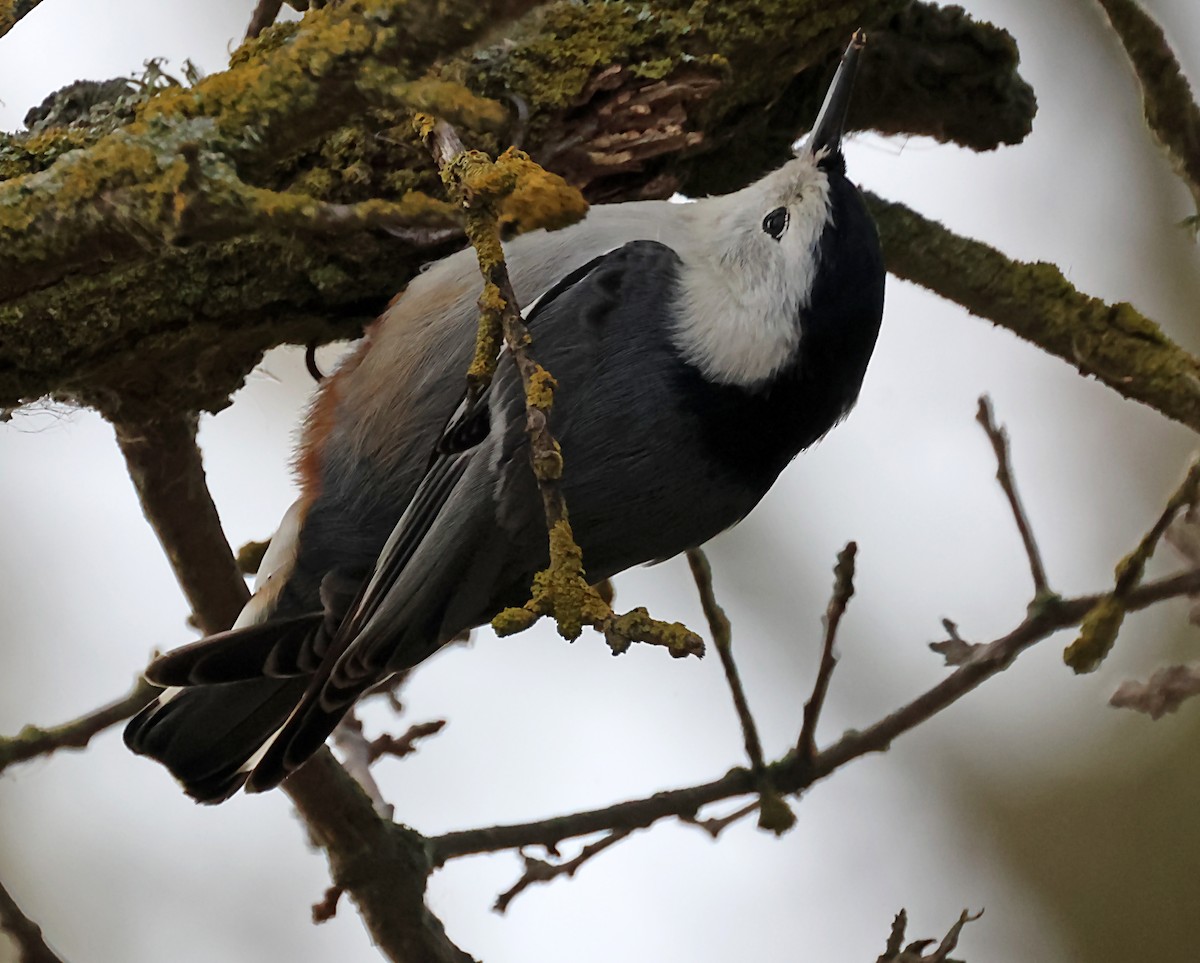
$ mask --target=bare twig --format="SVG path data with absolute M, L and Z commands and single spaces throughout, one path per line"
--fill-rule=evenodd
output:
M 327 888 L 321 900 L 312 906 L 312 917 L 313 923 L 318 925 L 336 917 L 337 908 L 344 890 L 341 886 L 334 885 Z
M 283 0 L 258 0 L 245 35 L 245 40 L 253 39 L 259 36 L 261 32 L 274 23 L 283 5 Z
M 500 895 L 493 906 L 498 913 L 504 913 L 514 898 L 530 886 L 539 883 L 547 883 L 560 876 L 573 877 L 576 871 L 588 860 L 631 834 L 632 830 L 622 829 L 612 831 L 601 839 L 584 847 L 575 858 L 559 863 L 552 863 L 522 854 L 525 866 L 524 873 L 511 888 Z
M 808 761 L 793 753 L 767 766 L 776 787 L 783 793 L 799 793 L 859 757 L 887 750 L 894 740 L 950 706 L 991 677 L 1006 669 L 1023 651 L 1062 630 L 1079 623 L 1104 595 L 1097 594 L 1068 599 L 1052 599 L 1030 611 L 1022 622 L 1008 634 L 978 648 L 973 658 L 910 702 L 865 729 L 850 731 Z M 683 818 L 693 821 L 702 806 L 758 791 L 752 771 L 739 767 L 713 782 L 667 791 L 603 808 L 539 821 L 452 832 L 427 840 L 434 868 L 449 860 L 468 855 L 536 845 L 553 846 L 562 840 L 617 829 L 645 828 L 664 818 Z M 1130 612 L 1200 590 L 1200 569 L 1134 587 L 1124 601 Z
M 158 689 L 139 677 L 130 691 L 118 700 L 61 725 L 49 728 L 26 726 L 14 737 L 0 738 L 0 773 L 10 765 L 22 762 L 63 749 L 83 749 L 94 736 L 111 726 L 130 718 L 148 703 Z
M 995 425 L 991 401 L 987 394 L 979 397 L 977 419 L 992 445 L 997 461 L 996 478 L 1008 500 L 1027 555 L 1034 586 L 1035 600 L 1051 593 L 1040 552 L 1016 488 L 1015 481 L 1011 470 L 1009 446 L 1006 429 Z
M 382 734 L 368 743 L 369 760 L 373 762 L 384 756 L 402 758 L 415 752 L 417 741 L 435 735 L 445 727 L 446 720 L 434 720 L 428 722 L 413 724 L 399 737 L 386 733 Z
M 797 751 L 800 756 L 811 760 L 816 754 L 816 729 L 832 675 L 837 663 L 835 648 L 836 634 L 842 617 L 854 592 L 853 583 L 857 545 L 851 540 L 838 555 L 835 570 L 835 584 L 824 618 L 824 633 L 820 663 L 811 695 L 804 708 L 802 729 L 797 743 Z
M 956 963 L 949 959 L 949 953 L 955 949 L 963 927 L 968 923 L 978 920 L 983 914 L 982 910 L 976 914 L 971 914 L 968 910 L 964 910 L 956 922 L 930 954 L 926 955 L 925 950 L 936 941 L 930 939 L 914 941 L 905 946 L 906 933 L 908 920 L 906 911 L 902 908 L 894 918 L 884 954 L 877 958 L 876 963 Z
M 715 840 L 726 828 L 758 810 L 760 801 L 757 799 L 736 809 L 725 816 L 702 819 L 685 816 L 680 817 L 683 822 L 701 829 Z
M 729 620 L 715 597 L 711 567 L 703 550 L 696 548 L 686 552 L 688 561 L 733 700 L 743 733 L 744 744 L 759 791 L 759 827 L 781 835 L 795 824 L 795 817 L 787 803 L 773 786 L 765 767 L 761 742 L 732 653 L 732 630 Z
M 346 770 L 359 784 L 370 799 L 381 819 L 391 820 L 394 814 L 394 808 L 385 798 L 371 771 L 371 763 L 376 756 L 372 754 L 372 743 L 365 738 L 362 723 L 352 709 L 343 718 L 333 732 L 334 743 L 342 754 L 342 763 Z
M 324 747 L 284 782 L 282 789 L 290 796 L 314 840 L 328 855 L 333 884 L 353 897 L 373 940 L 388 959 L 398 963 L 475 963 L 448 939 L 440 921 L 425 907 L 424 894 L 430 870 L 423 839 L 410 829 L 380 819 L 366 793 Z
M 964 664 L 972 658 L 980 646 L 966 641 L 959 634 L 957 625 L 948 618 L 943 618 L 942 623 L 948 635 L 947 640 L 930 643 L 930 649 L 944 657 L 947 666 L 958 666 Z
M 1200 458 L 1195 458 L 1183 481 L 1172 495 L 1152 528 L 1143 536 L 1135 550 L 1117 565 L 1114 589 L 1096 604 L 1083 621 L 1079 636 L 1064 652 L 1064 661 L 1078 673 L 1089 672 L 1097 668 L 1111 649 L 1124 619 L 1126 608 L 1124 602 L 1130 592 L 1141 580 L 1146 565 L 1170 524 L 1181 509 L 1195 505 L 1200 495 Z
M 1125 49 L 1142 89 L 1145 118 L 1150 129 L 1165 150 L 1176 171 L 1191 193 L 1200 215 L 1200 109 L 1178 61 L 1161 27 L 1135 0 L 1098 0 Z
M 44 940 L 40 927 L 25 915 L 4 887 L 0 884 L 0 929 L 8 933 L 16 944 L 17 952 L 15 963 L 62 963 L 60 957 L 51 950 Z
M 728 618 L 716 599 L 714 590 L 712 569 L 704 552 L 698 548 L 687 550 L 686 556 L 701 600 L 703 610 L 716 646 L 743 733 L 745 748 L 753 770 L 760 773 L 764 767 L 763 752 L 760 739 L 732 653 L 732 630 Z

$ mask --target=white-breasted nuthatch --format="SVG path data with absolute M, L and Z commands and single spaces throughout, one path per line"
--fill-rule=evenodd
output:
M 795 455 L 828 432 L 855 404 L 882 318 L 884 271 L 877 232 L 859 193 L 846 178 L 840 140 L 864 35 L 858 33 L 842 59 L 810 137 L 785 165 L 738 192 L 682 205 L 650 200 L 594 207 L 582 222 L 557 232 L 532 232 L 506 244 L 507 263 L 518 301 L 527 304 L 536 357 L 559 381 L 550 423 L 565 456 L 563 489 L 591 582 L 698 545 L 747 516 Z M 446 445 L 443 436 L 463 397 L 462 375 L 472 355 L 480 278 L 469 248 L 418 276 L 317 394 L 300 445 L 301 497 L 286 515 L 261 566 L 257 589 L 234 628 L 162 656 L 147 669 L 148 679 L 171 688 L 130 722 L 124 735 L 129 748 L 162 761 L 195 799 L 216 803 L 239 789 L 262 790 L 276 785 L 320 747 L 358 696 L 393 673 L 418 664 L 453 636 L 528 598 L 532 576 L 547 564 L 547 527 L 528 453 L 524 396 L 514 365 L 502 365 L 482 404 Z

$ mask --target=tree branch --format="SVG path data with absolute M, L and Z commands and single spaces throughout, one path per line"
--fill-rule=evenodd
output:
M 1146 565 L 1170 524 L 1182 508 L 1195 506 L 1200 495 L 1200 458 L 1195 458 L 1183 481 L 1172 495 L 1154 525 L 1143 537 L 1136 548 L 1117 565 L 1114 589 L 1094 606 L 1083 621 L 1079 637 L 1063 652 L 1064 661 L 1077 673 L 1091 672 L 1097 668 L 1112 648 L 1126 612 L 1125 600 L 1141 579 Z
M 245 39 L 253 39 L 258 37 L 265 29 L 273 24 L 278 16 L 283 5 L 283 0 L 258 0 L 254 10 L 245 35 Z
M 208 635 L 231 626 L 250 595 L 221 527 L 219 516 L 208 491 L 200 453 L 195 443 L 197 415 L 180 415 L 159 420 L 115 425 L 117 441 L 138 494 L 144 514 L 154 529 L 201 628 Z
M 397 101 L 453 119 L 470 142 L 498 153 L 505 111 L 478 95 L 518 96 L 529 106 L 526 146 L 594 199 L 663 198 L 685 183 L 697 193 L 740 186 L 786 156 L 789 143 L 809 118 L 795 105 L 821 97 L 829 68 L 852 27 L 879 25 L 873 49 L 895 51 L 859 77 L 858 126 L 896 127 L 886 112 L 908 104 L 899 126 L 915 133 L 966 138 L 978 149 L 1020 138 L 1034 110 L 1010 37 L 984 23 L 898 0 L 857 0 L 833 12 L 815 0 L 757 0 L 698 8 L 689 0 L 653 0 L 647 5 L 553 3 L 509 29 L 504 44 L 477 50 L 471 44 L 535 0 L 452 1 L 355 0 L 310 11 L 284 42 L 249 41 L 234 54 L 230 69 L 185 88 L 161 89 L 137 105 L 137 120 L 114 131 L 112 121 L 0 136 L 0 285 L 10 294 L 0 301 L 0 409 L 50 393 L 102 408 L 111 417 L 118 407 L 219 411 L 267 347 L 356 334 L 430 257 L 428 250 L 408 250 L 380 230 L 330 237 L 301 211 L 279 215 L 298 219 L 301 235 L 241 211 L 233 196 L 219 198 L 222 164 L 243 184 L 263 189 L 270 210 L 308 204 L 415 203 L 438 188 Z M 177 186 L 188 166 L 184 149 L 196 151 L 195 168 L 214 177 L 199 194 L 210 215 L 187 248 L 167 243 Z M 537 225 L 538 203 L 525 199 L 509 215 L 522 230 Z M 53 170 L 62 162 L 73 171 L 66 183 Z M 83 246 L 80 222 L 97 243 Z
M 41 0 L 0 0 L 0 38 L 6 34 L 24 17 L 37 7 Z
M 424 894 L 430 867 L 420 835 L 379 818 L 370 799 L 324 746 L 283 784 L 314 839 L 329 857 L 334 884 L 353 897 L 376 944 L 394 963 L 467 963 L 472 959 L 448 941 L 441 923 L 424 906 Z M 230 625 L 247 593 L 222 530 L 204 478 L 200 455 L 194 444 L 194 418 L 141 426 L 136 433 L 119 426 L 118 438 L 148 518 L 206 631 L 217 631 Z
M 732 629 L 728 618 L 716 599 L 711 566 L 704 552 L 697 548 L 686 551 L 687 560 L 700 596 L 703 610 L 716 646 L 743 733 L 745 749 L 753 770 L 760 772 L 765 768 L 761 742 L 732 653 Z
M 290 796 L 316 844 L 322 847 L 328 855 L 333 883 L 354 898 L 374 942 L 394 963 L 471 963 L 472 958 L 450 942 L 440 921 L 424 906 L 424 894 L 430 868 L 422 836 L 409 829 L 380 819 L 370 799 L 325 748 L 286 780 L 281 788 Z
M 16 943 L 18 954 L 15 963 L 62 963 L 60 957 L 51 950 L 44 940 L 40 927 L 25 915 L 5 888 L 0 884 L 0 929 L 8 933 Z
M 824 634 L 821 657 L 811 696 L 804 707 L 802 728 L 796 747 L 797 753 L 803 758 L 813 759 L 816 752 L 816 729 L 832 675 L 837 663 L 835 648 L 836 635 L 842 617 L 854 592 L 854 578 L 857 544 L 851 540 L 838 556 L 835 568 L 835 586 L 824 617 Z
M 993 448 L 997 462 L 996 478 L 1008 501 L 1027 556 L 1033 582 L 1035 600 L 1053 593 L 1049 587 L 1041 554 L 1017 491 L 1011 468 L 1008 437 L 1004 428 L 995 425 L 990 397 L 983 395 L 979 399 L 976 419 L 985 432 Z
M 476 252 L 483 281 L 475 356 L 468 370 L 464 419 L 469 417 L 493 378 L 502 341 L 518 371 L 524 395 L 529 454 L 549 534 L 548 567 L 535 576 L 531 599 L 521 608 L 506 608 L 493 619 L 493 628 L 502 636 L 525 630 L 546 614 L 553 617 L 562 637 L 575 640 L 587 624 L 600 630 L 616 654 L 625 651 L 633 641 L 665 646 L 674 657 L 703 654 L 703 643 L 697 635 L 679 623 L 667 623 L 651 618 L 643 608 L 618 616 L 586 578 L 582 553 L 574 538 L 560 482 L 564 468 L 561 450 L 548 424 L 558 382 L 533 356 L 532 341 L 510 281 L 500 238 L 500 203 L 516 189 L 521 178 L 541 178 L 565 196 L 565 204 L 583 200 L 558 177 L 546 174 L 522 152 L 511 148 L 494 161 L 480 151 L 467 151 L 455 131 L 443 121 L 419 114 L 413 123 L 438 166 L 453 202 L 465 212 L 467 236 Z
M 129 693 L 123 697 L 64 724 L 46 729 L 30 725 L 25 727 L 14 737 L 0 738 L 0 774 L 9 766 L 63 749 L 84 749 L 93 737 L 108 728 L 131 717 L 143 708 L 159 690 L 139 676 Z
M 1163 148 L 1177 173 L 1192 194 L 1196 207 L 1196 214 L 1200 217 L 1200 107 L 1161 27 L 1135 0 L 1097 0 L 1125 49 L 1142 90 L 1145 119 L 1152 133 Z
M 905 945 L 908 918 L 905 910 L 901 909 L 894 919 L 885 951 L 875 963 L 957 963 L 949 958 L 949 953 L 955 949 L 962 930 L 966 924 L 978 920 L 983 914 L 982 910 L 974 915 L 964 909 L 959 918 L 940 942 L 928 939 L 913 941 Z M 923 951 L 936 942 L 937 944 L 928 955 Z
M 687 551 L 686 555 L 734 703 L 743 734 L 744 744 L 759 791 L 759 827 L 781 835 L 795 824 L 794 814 L 772 784 L 765 767 L 761 742 L 732 652 L 732 629 L 726 614 L 716 600 L 711 567 L 703 550 L 696 548 Z
M 1200 362 L 1168 337 L 1159 326 L 1125 302 L 1112 305 L 1076 290 L 1053 264 L 1016 262 L 986 244 L 958 235 L 901 204 L 866 193 L 868 204 L 878 223 L 888 270 L 963 306 L 973 314 L 1000 325 L 1077 368 L 1083 375 L 1092 375 L 1124 397 L 1147 404 L 1169 418 L 1200 432 Z
M 1078 624 L 1105 594 L 1096 594 L 1069 599 L 1052 598 L 1032 611 L 1012 632 L 974 650 L 969 660 L 936 685 L 892 713 L 861 731 L 852 730 L 808 760 L 791 753 L 767 767 L 779 791 L 798 794 L 852 761 L 870 753 L 886 751 L 894 740 L 953 704 L 987 680 L 1005 669 L 1026 649 L 1064 629 Z M 428 839 L 427 844 L 434 869 L 453 858 L 536 845 L 553 847 L 565 839 L 619 829 L 645 828 L 664 818 L 682 818 L 692 822 L 703 806 L 757 791 L 752 771 L 737 767 L 719 779 L 699 785 L 666 791 L 602 808 L 544 820 L 453 832 Z M 1138 610 L 1167 599 L 1200 591 L 1200 568 L 1134 588 L 1125 600 L 1127 610 Z
M 573 877 L 577 870 L 588 860 L 631 834 L 632 830 L 620 829 L 609 833 L 596 842 L 584 846 L 577 856 L 564 862 L 552 863 L 522 854 L 525 866 L 524 873 L 514 885 L 498 897 L 493 908 L 500 913 L 505 913 L 512 900 L 531 885 L 549 882 L 561 876 Z

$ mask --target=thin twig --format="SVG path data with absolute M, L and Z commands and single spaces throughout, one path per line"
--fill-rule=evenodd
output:
M 964 909 L 959 918 L 933 950 L 926 955 L 925 950 L 936 941 L 929 939 L 915 940 L 905 945 L 908 918 L 905 910 L 901 909 L 894 918 L 884 954 L 877 958 L 876 963 L 955 963 L 949 959 L 949 955 L 956 947 L 962 930 L 968 923 L 976 921 L 983 915 L 983 911 L 973 914 Z
M 973 658 L 975 653 L 981 647 L 963 639 L 959 633 L 957 625 L 950 619 L 944 618 L 941 622 L 949 637 L 945 640 L 933 642 L 929 644 L 930 649 L 944 657 L 946 665 L 951 666 L 961 665 Z
M 49 728 L 26 726 L 14 737 L 0 738 L 0 773 L 13 764 L 22 762 L 63 749 L 81 749 L 87 746 L 93 737 L 108 728 L 131 717 L 143 708 L 159 690 L 139 676 L 131 690 L 118 700 L 61 725 Z
M 327 888 L 321 900 L 312 906 L 312 920 L 314 924 L 319 925 L 335 917 L 340 900 L 345 891 L 341 886 L 334 885 Z
M 765 767 L 761 742 L 732 653 L 732 635 L 731 624 L 715 597 L 712 569 L 704 552 L 698 548 L 687 550 L 686 556 L 701 600 L 703 610 L 716 646 L 743 733 L 745 749 L 753 770 L 760 773 Z
M 1064 661 L 1078 673 L 1090 672 L 1098 667 L 1111 649 L 1124 619 L 1126 608 L 1125 601 L 1133 587 L 1141 581 L 1145 567 L 1170 524 L 1181 509 L 1195 505 L 1200 497 L 1200 456 L 1193 461 L 1180 485 L 1170 497 L 1156 522 L 1142 538 L 1133 552 L 1120 561 L 1116 569 L 1114 589 L 1101 599 L 1083 621 L 1079 636 L 1063 653 Z
M 738 808 L 724 816 L 701 819 L 693 817 L 682 816 L 681 819 L 685 824 L 692 825 L 704 831 L 715 840 L 726 828 L 758 810 L 760 803 L 757 799 Z
M 559 863 L 552 863 L 522 854 L 525 865 L 524 873 L 511 888 L 498 896 L 493 908 L 500 913 L 504 913 L 514 898 L 530 886 L 539 883 L 546 883 L 561 876 L 573 877 L 577 870 L 587 861 L 606 849 L 630 835 L 633 830 L 627 829 L 621 829 L 613 831 L 599 840 L 584 847 L 575 858 Z
M 703 550 L 696 548 L 686 552 L 688 561 L 726 678 L 743 733 L 744 744 L 759 791 L 759 827 L 781 834 L 794 826 L 795 818 L 789 806 L 775 788 L 765 768 L 761 742 L 732 653 L 732 630 L 729 620 L 715 597 L 711 567 Z
M 835 644 L 838 627 L 854 591 L 854 578 L 857 544 L 851 540 L 838 555 L 835 570 L 835 584 L 824 618 L 824 634 L 820 664 L 811 695 L 804 708 L 802 729 L 797 743 L 797 753 L 811 760 L 816 754 L 816 729 L 832 675 L 837 663 Z
M 371 770 L 371 763 L 376 756 L 372 756 L 372 743 L 366 739 L 361 722 L 352 708 L 344 717 L 333 731 L 333 741 L 342 754 L 342 763 L 346 770 L 359 784 L 370 799 L 381 819 L 390 821 L 394 815 L 394 806 L 386 800 Z
M 907 704 L 862 731 L 850 731 L 808 761 L 793 753 L 767 766 L 776 787 L 784 793 L 799 793 L 855 759 L 872 753 L 886 751 L 894 740 L 953 704 L 988 679 L 1006 669 L 1024 650 L 1064 629 L 1079 623 L 1104 594 L 1097 594 L 1068 599 L 1053 599 L 1031 611 L 1013 631 L 979 648 L 973 658 Z M 700 809 L 709 804 L 758 791 L 751 770 L 739 768 L 712 782 L 668 791 L 602 808 L 539 821 L 452 832 L 426 840 L 434 868 L 461 856 L 537 845 L 553 846 L 565 839 L 613 830 L 647 827 L 664 818 L 694 819 Z M 1168 599 L 1200 592 L 1200 568 L 1133 588 L 1126 599 L 1126 607 L 1133 612 Z
M 996 477 L 1008 500 L 1027 555 L 1033 581 L 1035 599 L 1051 594 L 1041 554 L 1016 488 L 1015 482 L 1011 468 L 1008 438 L 1005 428 L 996 426 L 990 398 L 986 394 L 979 397 L 977 419 L 992 445 L 997 461 Z
M 373 762 L 384 756 L 403 758 L 415 752 L 418 740 L 430 737 L 441 731 L 446 725 L 446 720 L 434 720 L 427 722 L 414 724 L 398 737 L 385 732 L 368 743 L 369 761 Z
M 40 927 L 23 913 L 15 901 L 0 883 L 0 930 L 8 933 L 17 946 L 17 956 L 14 963 L 62 963 L 61 958 L 51 950 L 44 940 Z

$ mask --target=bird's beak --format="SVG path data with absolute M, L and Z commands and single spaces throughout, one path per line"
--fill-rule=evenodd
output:
M 864 31 L 860 28 L 854 34 L 840 62 L 805 146 L 813 155 L 823 150 L 835 153 L 840 147 L 854 83 L 862 53 L 867 39 Z

